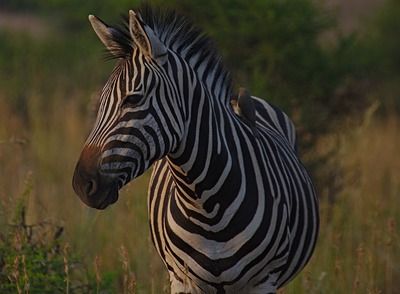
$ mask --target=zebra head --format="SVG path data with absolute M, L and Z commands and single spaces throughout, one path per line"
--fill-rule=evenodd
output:
M 90 15 L 89 19 L 95 32 L 110 53 L 118 60 L 117 64 L 102 91 L 99 100 L 99 108 L 95 124 L 83 148 L 73 176 L 73 188 L 84 203 L 91 207 L 102 209 L 115 202 L 118 198 L 118 190 L 128 182 L 141 174 L 150 167 L 153 162 L 161 158 L 176 148 L 182 133 L 182 118 L 178 112 L 176 87 L 168 76 L 168 65 L 169 51 L 151 27 L 145 24 L 139 14 L 129 11 L 129 25 L 125 30 L 108 26 L 95 16 Z

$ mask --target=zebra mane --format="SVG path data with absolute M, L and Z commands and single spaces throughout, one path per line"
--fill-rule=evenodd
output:
M 223 77 L 221 86 L 225 88 L 219 93 L 223 92 L 227 95 L 231 94 L 232 83 L 229 72 L 224 65 L 221 56 L 217 50 L 211 38 L 198 28 L 186 17 L 181 15 L 175 11 L 171 10 L 162 11 L 146 5 L 136 10 L 140 15 L 144 23 L 150 27 L 165 46 L 179 55 L 196 70 L 200 64 L 206 64 L 210 65 L 211 71 L 209 70 L 205 73 L 200 73 L 200 78 L 211 88 L 212 81 L 207 81 L 208 75 L 213 73 L 219 75 L 215 78 Z M 119 46 L 111 50 L 109 58 L 130 58 L 132 54 L 133 44 L 129 31 L 128 19 L 124 16 L 122 25 L 112 28 L 112 39 Z

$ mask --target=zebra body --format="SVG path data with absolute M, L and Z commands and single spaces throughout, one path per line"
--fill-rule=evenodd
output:
M 158 252 L 163 259 L 168 269 L 174 273 L 171 277 L 174 293 L 218 293 L 223 290 L 229 293 L 266 293 L 273 292 L 294 276 L 305 264 L 312 252 L 313 246 L 304 246 L 306 242 L 315 242 L 317 224 L 315 220 L 317 213 L 313 198 L 309 198 L 307 203 L 301 203 L 305 197 L 313 195 L 312 183 L 295 155 L 295 137 L 293 125 L 283 113 L 261 100 L 257 99 L 257 128 L 263 135 L 255 140 L 252 132 L 231 114 L 227 115 L 225 125 L 233 127 L 226 136 L 237 140 L 223 142 L 220 152 L 223 162 L 209 160 L 183 170 L 172 158 L 168 157 L 155 164 L 149 187 L 149 210 L 151 233 Z M 208 169 L 211 177 L 222 178 L 225 168 L 231 171 L 233 165 L 241 167 L 234 173 L 225 174 L 224 182 L 208 187 L 201 187 L 202 182 L 210 182 L 209 178 L 203 178 L 198 192 L 192 182 Z M 183 183 L 184 187 L 199 196 L 197 201 L 186 201 L 188 192 L 177 188 Z M 255 259 L 260 261 L 249 270 L 245 270 Z M 310 231 L 299 227 L 299 223 L 314 228 Z M 300 241 L 301 246 L 291 246 L 294 240 Z M 210 146 L 206 139 L 199 144 Z M 175 180 L 174 172 L 179 174 L 179 181 Z M 195 174 L 191 179 L 186 178 L 189 173 Z M 204 149 L 205 154 L 210 154 L 212 150 Z M 205 124 L 205 128 L 212 130 L 212 126 Z M 306 225 L 310 219 L 312 224 Z
M 95 17 L 89 17 L 98 36 L 106 46 L 120 61 L 102 92 L 97 120 L 83 150 L 74 175 L 73 187 L 83 201 L 90 206 L 103 209 L 117 200 L 119 188 L 142 173 L 155 163 L 149 187 L 148 205 L 151 235 L 156 248 L 169 272 L 172 293 L 272 293 L 292 279 L 304 266 L 311 256 L 316 242 L 318 227 L 317 201 L 310 178 L 296 155 L 296 142 L 294 126 L 284 113 L 261 99 L 254 97 L 257 134 L 235 113 L 230 104 L 231 88 L 228 72 L 223 69 L 221 61 L 208 46 L 208 41 L 182 19 L 174 14 L 163 17 L 157 16 L 151 11 L 145 12 L 143 18 L 130 10 L 129 34 L 122 30 L 109 27 Z

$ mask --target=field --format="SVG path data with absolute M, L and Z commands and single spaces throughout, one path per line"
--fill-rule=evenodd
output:
M 85 206 L 73 192 L 71 183 L 74 166 L 93 121 L 93 100 L 111 69 L 112 63 L 103 63 L 95 36 L 83 34 L 65 50 L 65 42 L 60 36 L 41 30 L 40 23 L 34 22 L 42 33 L 33 39 L 30 32 L 0 32 L 0 38 L 8 41 L 0 46 L 0 287 L 1 293 L 168 293 L 168 280 L 166 271 L 153 247 L 149 236 L 146 200 L 149 172 L 137 179 L 122 190 L 119 201 L 104 211 L 96 211 Z M 318 183 L 321 220 L 320 236 L 314 256 L 305 269 L 282 293 L 399 293 L 400 285 L 400 158 L 400 119 L 396 114 L 382 115 L 380 100 L 376 97 L 357 119 L 352 117 L 319 137 L 314 143 L 313 154 L 307 153 L 308 160 L 331 154 L 315 173 L 323 174 L 327 182 Z M 51 264 L 56 288 L 39 291 L 43 277 L 35 267 L 36 258 L 50 264 L 40 268 L 46 273 Z M 53 74 L 61 69 L 61 74 Z M 62 51 L 62 57 L 56 55 Z
M 3 230 L 21 196 L 27 204 L 27 224 L 34 224 L 43 220 L 47 220 L 64 227 L 65 234 L 62 240 L 83 258 L 90 271 L 99 270 L 101 278 L 110 279 L 119 287 L 123 287 L 124 260 L 128 262 L 130 274 L 134 274 L 137 293 L 160 293 L 168 283 L 165 271 L 149 239 L 146 208 L 146 194 L 148 173 L 126 187 L 117 203 L 105 211 L 95 211 L 84 206 L 72 191 L 71 180 L 74 164 L 86 132 L 80 125 L 85 125 L 85 118 L 80 116 L 76 105 L 70 103 L 64 107 L 52 110 L 51 117 L 46 119 L 47 123 L 41 122 L 27 133 L 21 133 L 22 123 L 3 104 L 1 108 L 1 138 L 8 138 L 0 144 L 1 176 L 1 213 Z M 319 242 L 312 260 L 300 276 L 283 293 L 349 293 L 349 288 L 352 293 L 396 293 L 400 276 L 400 236 L 399 232 L 400 214 L 400 160 L 398 156 L 400 123 L 397 119 L 379 120 L 369 117 L 359 128 L 330 135 L 321 145 L 322 152 L 328 146 L 338 148 L 338 163 L 345 169 L 342 175 L 332 175 L 332 181 L 340 181 L 341 190 L 331 198 L 321 197 L 320 209 L 322 221 Z M 58 128 L 47 127 L 54 125 Z

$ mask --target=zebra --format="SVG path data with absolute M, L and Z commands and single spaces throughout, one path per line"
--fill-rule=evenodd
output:
M 153 166 L 148 191 L 148 211 L 151 237 L 155 247 L 168 271 L 172 293 L 274 293 L 294 278 L 308 262 L 314 250 L 319 228 L 318 203 L 311 179 L 297 155 L 295 128 L 288 116 L 275 106 L 255 96 L 251 97 L 255 112 L 253 125 L 258 130 L 255 137 L 252 127 L 232 107 L 233 88 L 231 78 L 211 40 L 185 17 L 173 11 L 162 11 L 148 7 L 130 11 L 124 25 L 114 27 L 89 14 L 89 20 L 95 32 L 111 56 L 116 59 L 116 65 L 101 92 L 96 120 L 82 150 L 73 175 L 73 188 L 83 202 L 91 208 L 104 209 L 118 200 L 118 190 Z

